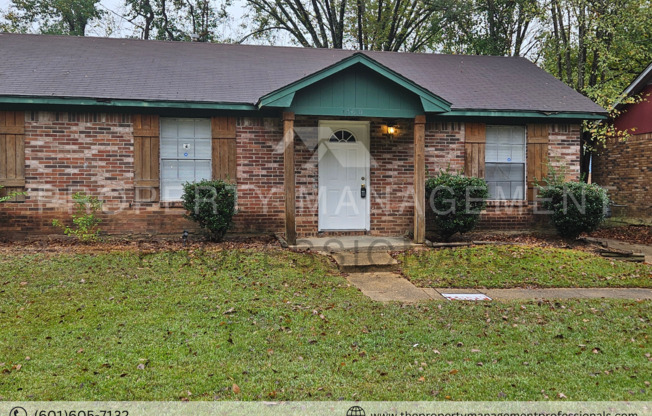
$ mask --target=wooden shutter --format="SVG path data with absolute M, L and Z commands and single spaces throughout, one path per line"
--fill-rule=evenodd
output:
M 159 115 L 133 115 L 133 122 L 134 150 L 134 158 L 135 176 L 134 180 L 135 192 L 135 201 L 144 202 L 154 202 L 159 201 L 160 197 L 160 174 L 159 176 L 160 166 L 159 156 L 160 148 L 160 138 Z
M 220 179 L 235 182 L 237 174 L 236 151 L 236 117 L 213 117 L 211 121 L 212 135 L 212 173 L 213 179 Z
M 465 123 L 465 163 L 464 172 L 466 176 L 485 178 L 485 155 L 486 133 L 486 125 L 483 123 Z
M 24 147 L 25 135 L 25 114 L 21 111 L 0 111 L 0 184 L 3 188 L 0 195 L 6 195 L 7 193 L 24 191 L 25 185 L 25 151 Z M 15 198 L 16 201 L 25 201 L 24 194 Z
M 548 173 L 548 156 L 549 128 L 549 124 L 529 124 L 527 127 L 527 173 L 528 201 L 534 201 L 535 195 L 534 189 L 537 182 L 541 183 Z

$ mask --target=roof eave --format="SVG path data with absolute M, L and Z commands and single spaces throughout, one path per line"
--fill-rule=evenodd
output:
M 46 97 L 24 96 L 0 96 L 0 104 L 46 105 L 88 106 L 111 107 L 149 108 L 188 109 L 224 110 L 245 111 L 256 111 L 257 107 L 253 104 L 243 103 L 209 102 L 169 101 L 125 99 L 81 97 Z
M 590 120 L 607 120 L 607 112 L 555 112 L 512 110 L 494 110 L 462 109 L 456 109 L 448 112 L 436 114 L 437 116 L 446 117 L 479 117 L 502 118 L 508 117 L 515 118 L 529 118 L 552 119 Z
M 635 94 L 642 87 L 649 81 L 652 80 L 652 63 L 650 63 L 644 71 L 640 74 L 636 78 L 623 92 L 616 102 L 612 105 L 612 109 L 618 108 L 623 105 L 622 102 L 625 98 Z

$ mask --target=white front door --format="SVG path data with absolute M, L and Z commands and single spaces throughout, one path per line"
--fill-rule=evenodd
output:
M 319 163 L 319 230 L 370 230 L 370 205 L 369 168 L 370 164 L 369 141 L 369 122 L 351 121 L 319 121 L 319 143 L 318 147 Z

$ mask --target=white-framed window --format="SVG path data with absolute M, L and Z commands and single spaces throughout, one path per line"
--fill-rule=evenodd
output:
M 212 175 L 211 160 L 211 119 L 174 118 L 161 118 L 160 135 L 161 201 L 180 201 L 183 191 L 182 183 L 210 179 Z
M 524 126 L 487 126 L 486 131 L 485 164 L 485 179 L 488 185 L 491 200 L 521 200 L 525 199 L 526 190 L 525 175 L 526 151 L 526 132 Z

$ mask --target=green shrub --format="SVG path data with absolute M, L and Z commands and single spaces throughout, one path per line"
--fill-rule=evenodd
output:
M 195 183 L 185 183 L 182 198 L 184 207 L 187 211 L 186 218 L 190 219 L 198 223 L 201 228 L 207 231 L 208 237 L 211 241 L 221 241 L 232 224 L 232 219 L 235 214 L 236 190 L 234 185 L 225 182 L 221 180 L 205 180 Z
M 604 221 L 606 208 L 609 202 L 606 190 L 594 184 L 589 184 L 582 182 L 568 182 L 561 184 L 550 184 L 539 188 L 538 196 L 541 200 L 543 207 L 551 213 L 552 221 L 561 237 L 576 239 L 581 233 L 595 230 Z
M 471 231 L 476 227 L 480 213 L 486 207 L 486 200 L 489 195 L 487 184 L 483 179 L 475 177 L 467 177 L 460 174 L 455 174 L 445 171 L 434 177 L 427 179 L 426 185 L 427 208 L 434 212 L 434 221 L 439 234 L 447 241 L 456 233 L 463 233 Z
M 101 219 L 97 217 L 97 213 L 102 209 L 102 202 L 96 197 L 87 195 L 83 192 L 76 192 L 72 197 L 74 204 L 74 212 L 72 216 L 73 227 L 65 226 L 60 220 L 53 220 L 52 225 L 63 229 L 64 235 L 73 236 L 83 242 L 97 241 L 99 238 Z

